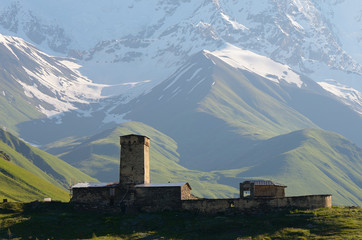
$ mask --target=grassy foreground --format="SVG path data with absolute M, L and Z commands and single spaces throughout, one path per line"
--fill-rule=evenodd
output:
M 0 239 L 362 239 L 362 209 L 358 207 L 334 207 L 330 209 L 320 209 L 309 211 L 298 211 L 271 213 L 264 215 L 200 215 L 184 212 L 145 213 L 126 215 L 80 211 L 65 203 L 37 203 L 24 204 L 18 203 L 0 203 Z

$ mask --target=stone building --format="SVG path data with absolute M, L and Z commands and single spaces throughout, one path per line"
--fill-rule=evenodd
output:
M 315 195 L 292 197 L 285 197 L 285 191 L 286 186 L 269 181 L 261 180 L 251 180 L 240 183 L 240 198 L 218 199 L 209 199 L 197 198 L 191 194 L 191 187 L 187 182 L 175 183 L 151 183 L 150 176 L 149 151 L 150 143 L 150 139 L 145 136 L 130 134 L 132 135 L 121 136 L 120 141 L 121 149 L 119 182 L 111 183 L 79 183 L 71 187 L 72 195 L 71 202 L 98 208 L 107 207 L 116 210 L 127 211 L 131 210 L 144 211 L 183 210 L 208 213 L 215 213 L 229 211 L 272 210 L 292 208 L 310 208 L 331 207 L 331 195 Z
M 269 180 L 248 180 L 250 181 L 245 181 L 241 183 L 240 184 L 240 198 L 284 198 L 285 196 L 285 189 L 287 186 L 282 185 Z
M 162 210 L 181 209 L 181 201 L 188 199 L 197 199 L 191 193 L 191 187 L 187 182 L 177 183 L 150 183 L 149 149 L 150 145 L 150 140 L 147 136 L 133 135 L 120 136 L 121 153 L 120 162 L 120 173 L 119 182 L 115 183 L 79 183 L 71 187 L 72 193 L 71 202 L 93 205 L 101 207 L 112 206 L 118 206 L 124 209 L 130 209 L 149 210 L 153 209 Z

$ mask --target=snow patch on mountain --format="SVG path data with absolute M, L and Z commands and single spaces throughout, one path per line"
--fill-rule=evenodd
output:
M 235 68 L 243 69 L 244 70 L 255 73 L 273 82 L 279 83 L 283 81 L 291 84 L 295 84 L 298 88 L 302 87 L 303 83 L 298 74 L 291 70 L 289 66 L 279 63 L 268 58 L 264 56 L 259 55 L 250 51 L 239 48 L 230 44 L 228 44 L 224 49 L 211 52 L 206 50 L 204 51 L 206 54 L 210 54 L 217 57 L 231 66 Z
M 9 45 L 9 43 L 8 38 L 11 38 L 9 37 L 5 37 L 5 36 L 0 34 L 0 44 L 4 45 L 13 55 L 18 61 L 20 61 L 19 59 L 12 49 Z
M 223 13 L 220 13 L 223 19 L 227 21 L 226 22 L 230 23 L 233 28 L 233 29 L 238 30 L 248 30 L 248 28 L 241 24 L 236 21 L 233 21 L 229 19 L 231 18 L 227 15 Z
M 339 83 L 336 81 L 331 79 L 331 80 L 324 82 L 318 82 L 319 85 L 329 92 L 333 94 L 339 98 L 346 104 L 350 106 L 355 110 L 361 114 L 362 114 L 362 93 L 352 88 Z
M 287 14 L 286 15 L 290 21 L 296 28 L 300 30 L 304 30 L 304 29 L 298 22 L 293 19 L 293 17 Z

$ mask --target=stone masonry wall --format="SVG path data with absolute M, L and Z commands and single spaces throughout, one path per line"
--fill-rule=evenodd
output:
M 263 186 L 256 185 L 255 188 L 254 193 L 254 197 L 267 197 L 272 196 L 277 198 L 281 198 L 286 196 L 285 195 L 284 187 L 278 186 L 269 185 Z
M 120 167 L 120 184 L 124 186 L 130 183 L 137 184 L 150 183 L 149 164 L 149 148 L 150 142 L 149 138 L 142 136 L 130 135 L 120 137 L 121 150 Z
M 74 188 L 73 191 L 73 196 L 70 202 L 74 202 L 87 204 L 108 205 L 110 202 L 110 189 L 108 188 Z
M 248 212 L 252 211 L 259 212 L 265 212 L 277 210 L 288 209 L 309 209 L 331 207 L 331 195 L 311 195 L 307 196 L 290 197 L 280 198 L 276 198 L 272 199 L 268 198 L 246 199 L 242 199 L 238 198 L 234 199 L 208 199 L 190 200 L 186 200 L 182 201 L 182 209 L 189 211 L 213 214 L 216 213 L 220 213 L 229 211 L 238 212 Z
M 191 194 L 191 190 L 187 184 L 185 184 L 185 185 L 181 187 L 181 200 L 195 199 L 199 199 L 198 198 Z
M 176 210 L 181 210 L 181 187 L 137 187 L 135 196 L 136 206 L 139 210 L 144 211 L 150 211 L 155 212 L 153 211 Z
M 90 205 L 105 206 L 119 205 L 120 201 L 125 201 L 129 202 L 132 192 L 130 192 L 125 189 L 117 187 L 91 187 L 87 188 L 73 188 L 73 192 L 72 197 L 70 201 L 71 202 Z

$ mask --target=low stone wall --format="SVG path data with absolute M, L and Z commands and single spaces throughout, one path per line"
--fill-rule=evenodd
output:
M 282 198 L 265 198 L 243 199 L 238 198 L 230 199 L 209 199 L 187 200 L 182 200 L 182 209 L 184 210 L 203 213 L 207 213 L 211 214 L 231 211 L 234 212 L 248 212 L 252 211 L 259 212 L 263 212 L 286 209 L 309 209 L 331 207 L 331 195 L 309 195 L 307 196 L 288 197 Z

